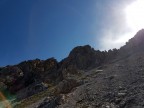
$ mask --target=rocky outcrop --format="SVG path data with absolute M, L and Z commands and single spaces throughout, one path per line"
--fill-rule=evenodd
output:
M 35 75 L 35 79 L 40 79 L 45 82 L 50 83 L 55 83 L 55 81 L 59 79 L 60 81 L 62 77 L 62 76 L 60 72 L 59 70 L 58 72 L 59 66 L 59 65 L 56 59 L 52 58 L 51 58 L 49 59 L 48 59 L 44 61 L 39 60 L 39 59 L 28 61 L 23 62 L 19 64 L 19 67 L 24 71 L 25 75 L 25 79 L 31 79 L 29 78 L 30 74 L 30 73 L 34 75 Z
M 45 98 L 39 105 L 36 105 L 38 106 L 34 108 L 55 108 L 59 105 L 60 97 L 49 97 Z
M 91 70 L 89 70 L 84 78 L 83 78 L 86 83 L 82 84 L 84 85 L 79 86 L 73 91 L 65 95 L 65 100 L 63 104 L 58 107 L 61 108 L 81 108 L 85 107 L 96 108 L 143 108 L 144 102 L 142 98 L 143 94 L 144 81 L 143 76 L 144 76 L 143 72 L 144 68 L 144 58 L 142 53 L 140 57 L 140 55 L 133 55 L 122 60 L 109 64 L 106 65 L 108 66 L 102 66 L 100 69 L 104 71 L 98 71 L 99 68 L 95 68 Z
M 129 56 L 134 54 L 143 52 L 144 50 L 144 46 L 143 48 L 144 44 L 144 29 L 143 29 L 139 31 L 138 31 L 134 37 L 132 38 L 127 42 L 126 41 L 126 45 L 122 46 L 120 49 L 120 56 Z
M 79 46 L 75 48 L 70 52 L 69 56 L 60 62 L 58 63 L 56 59 L 52 58 L 45 60 L 40 60 L 38 59 L 25 61 L 13 66 L 8 66 L 0 68 L 0 82 L 6 86 L 2 88 L 4 88 L 8 90 L 12 93 L 18 93 L 18 97 L 26 97 L 30 96 L 31 89 L 26 89 L 30 86 L 37 86 L 32 84 L 35 84 L 42 83 L 42 82 L 47 84 L 51 86 L 59 85 L 58 88 L 59 88 L 59 92 L 65 92 L 65 93 L 69 91 L 73 88 L 79 85 L 77 82 L 80 82 L 76 79 L 85 71 L 80 71 L 83 70 L 87 70 L 100 66 L 107 61 L 108 61 L 117 54 L 117 50 L 113 50 L 107 51 L 109 52 L 103 51 L 95 50 L 88 45 L 84 45 L 86 46 Z M 25 95 L 19 95 L 24 91 L 25 91 Z M 38 92 L 33 92 L 35 93 L 31 93 L 31 95 L 32 95 Z
M 12 66 L 0 67 L 0 90 L 7 90 L 15 94 L 19 100 L 29 98 L 27 97 L 40 93 L 38 92 L 44 93 L 43 97 L 47 97 L 47 93 L 49 92 L 49 89 L 52 89 L 51 96 L 45 99 L 38 104 L 37 103 L 37 108 L 44 108 L 49 107 L 53 108 L 57 107 L 62 108 L 86 108 L 88 107 L 93 108 L 97 107 L 100 108 L 126 108 L 134 106 L 143 106 L 142 96 L 143 90 L 143 73 L 144 68 L 143 64 L 144 44 L 144 30 L 140 30 L 135 36 L 135 37 L 131 39 L 122 47 L 118 50 L 116 49 L 105 51 L 94 50 L 91 46 L 88 45 L 75 47 L 70 53 L 67 58 L 63 59 L 60 63 L 56 59 L 52 58 L 45 60 L 40 60 L 38 59 L 21 62 L 20 64 Z M 62 104 L 58 102 L 63 101 Z M 63 97 L 58 98 L 62 95 Z M 138 101 L 135 99 L 137 97 Z
M 25 61 L 20 63 L 20 64 L 12 66 L 7 66 L 3 68 L 1 68 L 0 75 L 1 90 L 9 90 L 11 93 L 16 94 L 18 99 L 23 99 L 37 93 L 42 91 L 45 90 L 41 84 L 41 83 L 45 83 L 47 85 L 55 85 L 59 83 L 63 78 L 63 76 L 61 72 L 59 70 L 59 65 L 55 58 L 51 58 L 44 61 L 38 59 L 34 60 Z M 1 86 L 4 85 L 6 86 Z
M 143 48 L 139 50 L 142 50 L 144 48 L 142 46 L 144 43 L 143 44 L 144 38 L 144 29 L 143 29 L 139 31 L 138 31 L 134 37 L 129 40 L 130 41 L 126 43 L 125 47 L 130 48 L 136 48 L 140 49 L 137 47 Z
M 79 69 L 89 69 L 95 67 L 97 67 L 101 65 L 105 59 L 105 53 L 100 51 L 96 51 L 88 45 L 84 46 L 79 46 L 73 49 L 70 53 L 68 57 L 61 62 L 62 63 L 62 67 L 64 68 L 68 68 L 69 66 Z
M 23 71 L 17 66 L 8 66 L 6 67 L 1 70 L 0 81 L 6 85 L 7 85 L 7 89 L 8 89 L 12 92 L 19 90 L 24 87 L 24 83 L 21 79 L 23 76 Z

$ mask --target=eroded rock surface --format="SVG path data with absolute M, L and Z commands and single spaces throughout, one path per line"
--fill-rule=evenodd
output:
M 73 49 L 68 56 L 68 57 L 59 62 L 58 63 L 56 59 L 52 58 L 45 60 L 38 60 L 40 59 L 25 61 L 17 65 L 12 66 L 0 67 L 0 87 L 2 91 L 7 90 L 12 93 L 17 95 L 17 99 L 21 100 L 19 105 L 16 106 L 16 108 L 21 108 L 22 106 L 26 108 L 88 108 L 144 108 L 144 98 L 143 100 L 144 92 L 144 34 L 144 30 L 140 30 L 134 37 L 127 42 L 125 46 L 121 47 L 119 50 L 115 49 L 107 51 L 103 51 L 95 50 L 88 45 L 83 46 L 79 46 Z

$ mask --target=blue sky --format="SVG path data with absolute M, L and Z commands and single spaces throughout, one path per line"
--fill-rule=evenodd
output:
M 37 58 L 42 59 L 46 59 L 51 57 L 55 57 L 59 61 L 64 58 L 68 56 L 69 52 L 76 46 L 89 44 L 96 49 L 108 49 L 104 46 L 101 45 L 105 43 L 103 39 L 107 33 L 114 31 L 115 35 L 117 33 L 121 34 L 121 33 L 125 32 L 123 21 L 124 23 L 124 19 L 122 9 L 129 3 L 133 0 L 0 0 L 0 40 L 1 38 L 0 45 L 0 66 L 4 66 L 10 64 L 16 64 L 24 60 L 34 59 Z M 115 39 L 117 37 L 111 37 Z

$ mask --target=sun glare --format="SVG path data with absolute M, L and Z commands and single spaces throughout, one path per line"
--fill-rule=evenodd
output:
M 144 0 L 137 0 L 134 2 L 128 6 L 127 6 L 125 11 L 126 13 L 126 22 L 128 26 L 129 27 L 134 30 L 137 31 L 143 28 L 144 26 Z

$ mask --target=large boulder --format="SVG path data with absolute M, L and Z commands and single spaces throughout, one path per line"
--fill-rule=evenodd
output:
M 44 99 L 40 104 L 39 102 L 39 106 L 38 104 L 36 108 L 55 108 L 59 105 L 60 97 L 46 97 L 48 98 L 44 98 Z
M 58 94 L 62 93 L 63 94 L 68 93 L 74 88 L 80 85 L 82 83 L 77 81 L 78 80 L 72 79 L 66 79 L 62 81 L 56 86 L 55 91 L 55 93 Z

